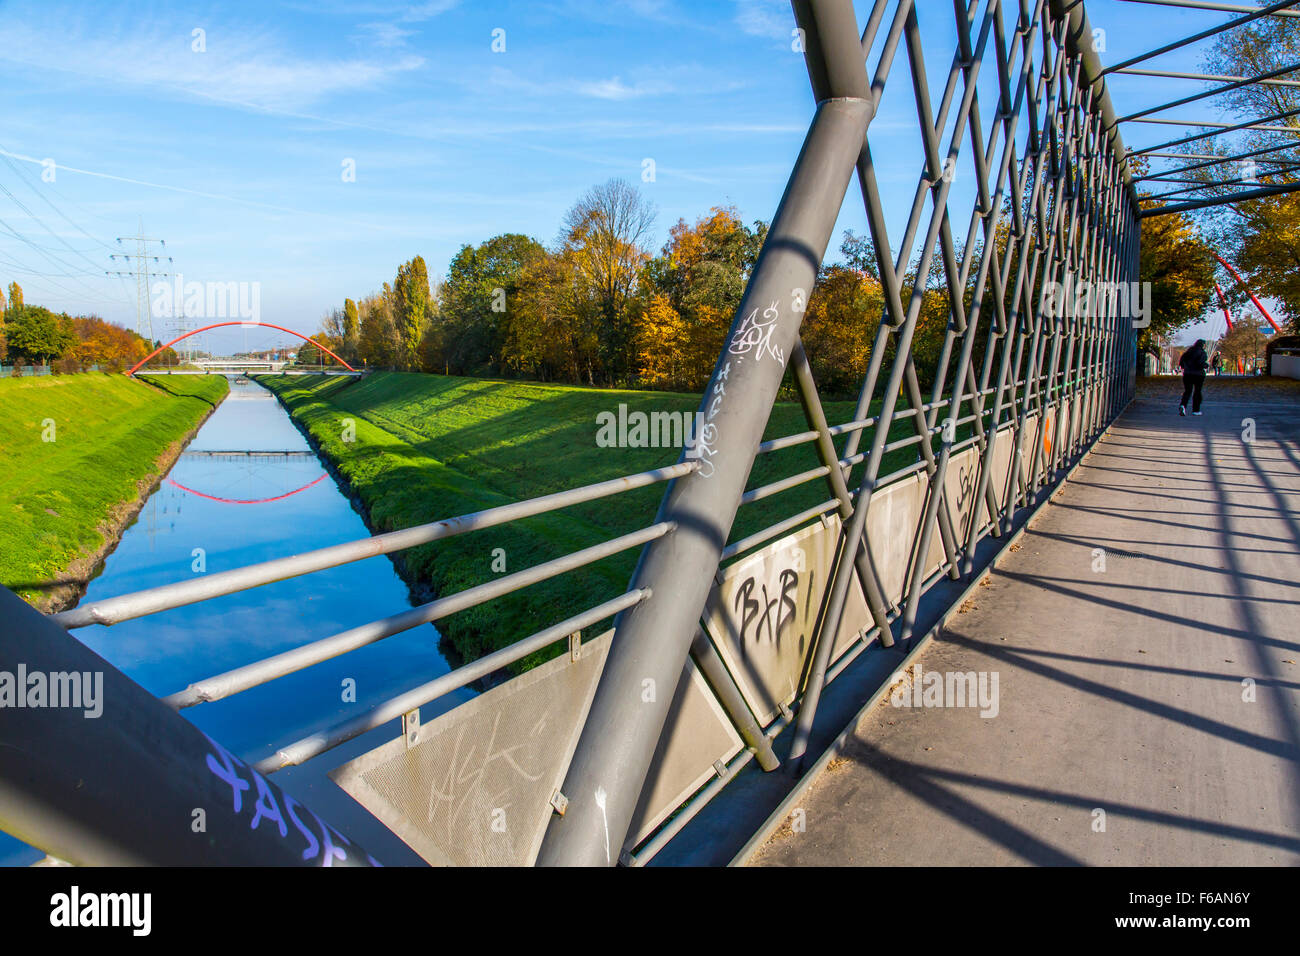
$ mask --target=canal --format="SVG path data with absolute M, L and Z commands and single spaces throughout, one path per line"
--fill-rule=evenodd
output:
M 368 536 L 366 525 L 273 395 L 257 383 L 240 378 L 151 496 L 89 587 L 83 603 Z M 163 697 L 196 681 L 410 607 L 409 591 L 387 558 L 381 556 L 107 627 L 91 626 L 72 633 L 152 693 Z M 257 760 L 316 729 L 357 713 L 449 670 L 432 625 L 425 625 L 235 696 L 182 711 L 183 716 L 246 761 Z M 395 721 L 311 762 L 274 775 L 279 784 L 385 863 L 416 863 L 419 858 L 325 777 L 327 770 L 401 733 Z M 0 864 L 27 865 L 44 855 L 0 832 Z M 472 694 L 465 691 L 421 710 L 425 722 Z

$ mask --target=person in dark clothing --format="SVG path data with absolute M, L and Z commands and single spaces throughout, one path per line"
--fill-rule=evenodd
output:
M 1213 356 L 1212 363 L 1212 367 L 1217 378 L 1221 373 L 1223 362 L 1223 358 L 1220 352 L 1216 351 Z
M 1203 339 L 1198 339 L 1192 347 L 1185 351 L 1179 360 L 1179 365 L 1183 373 L 1184 390 L 1179 408 L 1179 414 L 1185 416 L 1188 399 L 1192 398 L 1194 415 L 1201 416 L 1202 390 L 1208 366 L 1208 358 Z

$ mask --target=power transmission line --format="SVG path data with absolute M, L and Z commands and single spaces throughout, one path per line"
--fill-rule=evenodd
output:
M 147 339 L 155 342 L 152 323 L 152 312 L 149 301 L 149 277 L 172 276 L 171 272 L 150 269 L 150 263 L 172 263 L 172 258 L 151 253 L 149 245 L 155 243 L 165 250 L 165 240 L 145 236 L 141 217 L 138 235 L 129 237 L 117 237 L 117 244 L 132 240 L 136 242 L 136 253 L 115 253 L 109 256 L 113 260 L 121 259 L 132 264 L 130 269 L 116 272 L 106 271 L 107 275 L 135 276 L 137 287 L 137 334 L 145 335 L 144 328 L 148 330 Z

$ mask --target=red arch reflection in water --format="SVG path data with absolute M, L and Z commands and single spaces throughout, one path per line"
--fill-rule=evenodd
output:
M 258 499 L 233 499 L 210 495 L 188 487 L 168 477 L 170 484 L 184 491 L 215 502 L 242 505 L 269 503 L 287 498 L 313 487 L 327 477 L 327 473 L 324 473 L 309 483 L 291 491 L 276 496 Z

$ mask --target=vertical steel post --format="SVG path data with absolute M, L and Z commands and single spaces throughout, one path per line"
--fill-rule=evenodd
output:
M 612 865 L 619 857 L 678 681 L 773 402 L 778 391 L 802 316 L 793 306 L 811 292 L 873 112 L 859 35 L 849 0 L 812 0 L 795 4 L 797 21 L 804 30 L 809 73 L 823 82 L 831 97 L 821 100 L 699 410 L 704 419 L 693 451 L 702 464 L 698 471 L 669 485 L 660 508 L 660 520 L 674 521 L 678 530 L 644 549 L 630 587 L 652 587 L 653 597 L 618 616 L 612 645 L 562 790 L 569 802 L 565 816 L 553 818 L 537 860 L 542 865 Z
M 722 659 L 702 628 L 698 628 L 690 649 L 690 656 L 709 685 L 747 747 L 754 752 L 757 761 L 762 769 L 769 772 L 778 768 L 780 763 L 773 750 L 771 742 L 758 723 Z
M 791 362 L 799 390 L 800 400 L 808 423 L 818 434 L 816 445 L 819 458 L 828 468 L 827 481 L 831 491 L 839 503 L 838 510 L 843 525 L 850 519 L 853 509 L 852 496 L 847 486 L 844 469 L 840 467 L 839 460 L 815 383 L 810 363 L 800 340 L 796 340 Z M 869 551 L 869 540 L 864 533 L 855 554 L 855 567 L 864 591 L 869 611 L 877 628 L 882 646 L 889 647 L 894 644 L 884 599 Z

